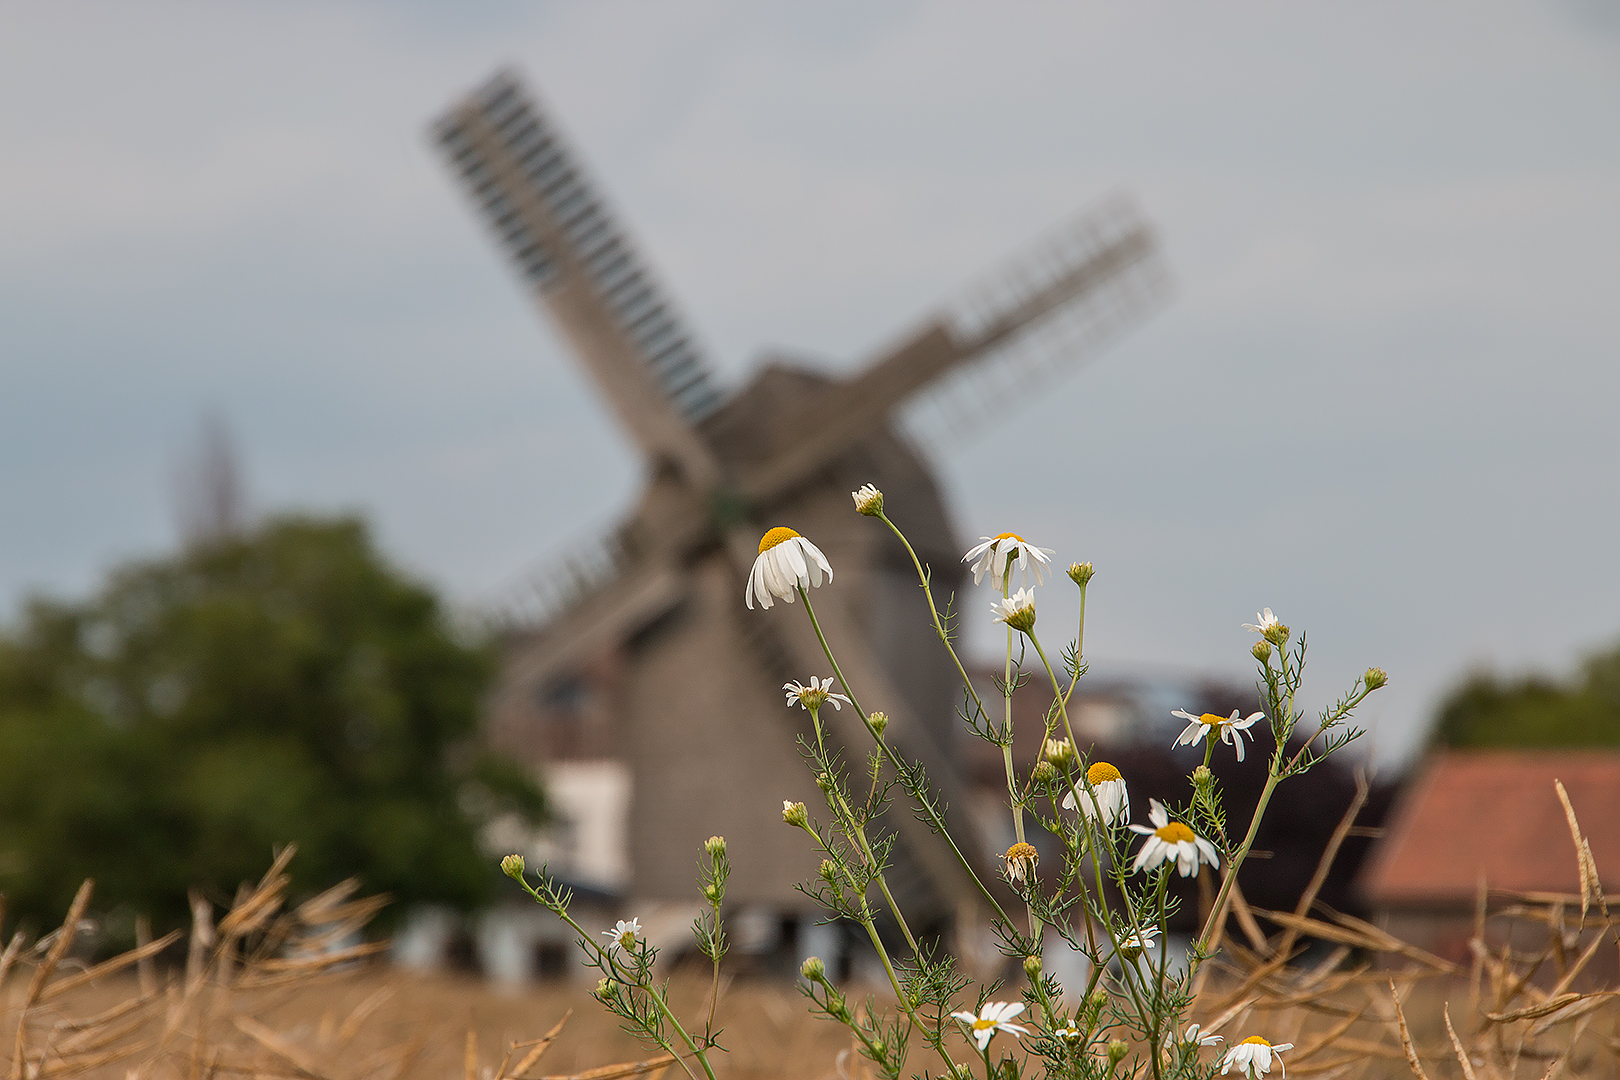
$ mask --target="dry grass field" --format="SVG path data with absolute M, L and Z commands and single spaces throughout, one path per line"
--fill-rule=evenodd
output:
M 308 1080 L 504 1080 L 573 1077 L 585 1080 L 683 1075 L 679 1067 L 636 1044 L 581 986 L 541 986 L 506 993 L 478 980 L 399 973 L 381 961 L 382 944 L 349 944 L 382 904 L 342 886 L 293 908 L 285 907 L 287 851 L 256 888 L 246 888 L 216 923 L 211 906 L 199 900 L 188 941 L 173 934 L 91 967 L 74 961 L 74 940 L 93 890 L 86 882 L 60 931 L 32 943 L 15 934 L 0 955 L 0 1037 L 8 1080 L 84 1077 L 130 1080 L 237 1080 L 240 1076 Z M 1287 1056 L 1288 1075 L 1367 1080 L 1415 1075 L 1422 1080 L 1556 1080 L 1620 1076 L 1620 993 L 1596 985 L 1595 971 L 1610 970 L 1620 944 L 1620 915 L 1608 915 L 1609 898 L 1589 889 L 1583 896 L 1525 897 L 1477 925 L 1472 965 L 1458 967 L 1405 945 L 1357 919 L 1271 914 L 1288 930 L 1270 940 L 1255 932 L 1246 943 L 1228 942 L 1200 989 L 1193 1017 L 1233 1042 L 1256 1030 L 1295 1046 Z M 730 1053 L 715 1055 L 718 1074 L 732 1080 L 854 1078 L 868 1075 L 840 1026 L 811 1017 L 791 985 L 739 980 L 723 986 L 718 1012 Z M 671 1003 L 678 1013 L 694 1015 L 707 1007 L 708 982 L 695 976 L 674 979 Z M 1313 967 L 1286 962 L 1300 934 L 1337 946 Z M 1515 948 L 1492 946 L 1492 925 L 1513 922 Z M 184 950 L 185 967 L 163 970 L 154 961 Z

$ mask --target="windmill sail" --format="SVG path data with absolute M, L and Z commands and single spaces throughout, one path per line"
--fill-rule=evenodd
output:
M 715 408 L 722 396 L 699 346 L 560 135 L 512 73 L 502 71 L 435 123 L 433 135 L 523 278 L 542 298 L 633 436 L 651 455 L 673 457 L 696 479 L 712 481 L 713 463 L 692 426 Z

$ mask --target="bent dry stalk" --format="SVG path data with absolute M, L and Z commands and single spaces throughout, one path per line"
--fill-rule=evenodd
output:
M 1004 856 L 1006 885 L 1022 901 L 1022 926 L 1010 917 L 968 853 L 977 846 L 955 835 L 922 767 L 904 758 L 886 736 L 887 716 L 864 707 L 817 615 L 811 592 L 833 579 L 834 567 L 813 541 L 784 526 L 765 533 L 744 594 L 747 607 L 799 600 L 832 674 L 784 684 L 786 703 L 807 709 L 814 734 L 799 744 L 829 813 L 827 824 L 816 822 L 802 802 L 783 802 L 783 822 L 805 835 L 822 859 L 817 877 L 799 887 L 833 918 L 855 924 L 879 960 L 895 1004 L 891 1014 L 874 1003 L 853 1009 L 818 957 L 804 961 L 801 988 L 814 1012 L 847 1027 L 857 1049 L 883 1077 L 901 1077 L 915 1041 L 923 1044 L 935 1075 L 993 1080 L 1025 1076 L 1037 1064 L 1053 1077 L 1203 1080 L 1217 1065 L 1201 1055 L 1217 1038 L 1187 1023 L 1201 967 L 1213 952 L 1226 907 L 1277 785 L 1301 775 L 1363 734 L 1349 723 L 1355 709 L 1387 679 L 1373 668 L 1321 716 L 1312 736 L 1290 751 L 1306 648 L 1269 610 L 1246 628 L 1262 635 L 1253 653 L 1264 708 L 1245 720 L 1178 713 L 1194 723 L 1178 742 L 1207 740 L 1202 762 L 1188 777 L 1192 798 L 1176 803 L 1173 792 L 1154 793 L 1148 825 L 1131 824 L 1126 776 L 1079 749 L 1068 705 L 1086 670 L 1083 647 L 1091 563 L 1071 563 L 1066 575 L 1078 591 L 1078 621 L 1059 674 L 1038 634 L 1035 587 L 1043 585 L 1052 553 L 1011 532 L 988 537 L 966 555 L 978 585 L 988 575 L 994 616 L 1006 629 L 1000 720 L 992 720 L 954 645 L 956 616 L 933 597 L 931 572 L 885 510 L 883 493 L 867 484 L 851 494 L 858 514 L 879 519 L 904 549 L 916 572 L 933 628 L 961 680 L 961 718 L 969 733 L 994 745 L 1003 763 L 1014 844 Z M 682 1026 L 652 973 L 657 956 L 633 920 L 611 929 L 604 946 L 570 918 L 567 893 L 542 871 L 536 888 L 512 856 L 502 868 L 579 933 L 587 964 L 603 972 L 595 997 L 644 1039 L 676 1057 L 689 1074 L 711 1076 L 724 937 L 721 912 L 730 865 L 723 838 L 708 843 L 698 879 L 706 907 L 692 927 L 699 951 L 711 962 L 711 992 L 702 1031 Z M 975 987 L 949 954 L 932 951 L 915 934 L 886 877 L 897 834 L 884 826 L 896 789 L 913 813 L 944 841 L 989 909 L 1000 949 L 1026 976 L 1021 1001 L 993 1001 L 1000 980 Z M 1242 756 L 1246 729 L 1264 717 L 1275 740 L 1261 797 L 1240 843 L 1227 839 L 1223 799 L 1208 767 L 1220 741 Z M 1222 873 L 1218 894 L 1184 966 L 1173 962 L 1167 940 L 1178 902 L 1169 887 L 1173 873 L 1190 879 L 1207 866 Z M 1022 776 L 1013 755 L 1013 695 L 1039 676 L 1051 694 L 1039 763 Z M 820 711 L 851 706 L 872 740 L 861 791 L 852 786 L 850 751 L 829 741 Z M 1289 1045 L 1252 1036 L 1230 1050 L 1221 1063 L 1255 1077 Z M 1067 949 L 1083 960 L 1084 985 L 1065 988 L 1042 961 L 1049 949 Z M 885 909 L 902 935 L 906 954 L 893 954 L 877 923 Z M 1046 870 L 1032 825 L 1059 851 Z M 1039 668 L 1024 670 L 1031 650 Z

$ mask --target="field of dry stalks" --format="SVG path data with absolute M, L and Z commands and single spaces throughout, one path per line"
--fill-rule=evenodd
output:
M 155 961 L 181 950 L 180 935 L 169 935 L 91 967 L 73 961 L 75 939 L 94 892 L 87 881 L 59 930 L 34 942 L 14 933 L 0 956 L 0 1028 L 9 1080 L 81 1077 L 132 1080 L 233 1080 L 242 1076 L 298 1080 L 537 1080 L 542 1077 L 602 1080 L 681 1074 L 668 1057 L 652 1056 L 623 1033 L 582 987 L 538 987 L 508 994 L 469 979 L 423 977 L 387 968 L 381 943 L 351 944 L 382 905 L 346 884 L 291 908 L 286 903 L 288 851 L 217 920 L 212 905 L 196 897 L 183 968 L 161 969 Z M 1620 1077 L 1620 992 L 1604 983 L 1620 966 L 1620 897 L 1605 896 L 1573 812 L 1568 819 L 1580 861 L 1581 893 L 1566 895 L 1481 895 L 1469 965 L 1459 966 L 1416 949 L 1357 919 L 1313 909 L 1308 894 L 1295 912 L 1250 912 L 1237 895 L 1235 915 L 1243 936 L 1205 967 L 1193 1019 L 1233 1040 L 1255 1030 L 1295 1045 L 1286 1062 L 1289 1075 L 1359 1080 L 1416 1075 L 1421 1080 L 1549 1080 Z M 728 1079 L 864 1077 L 841 1027 L 811 1018 L 793 987 L 765 981 L 724 985 L 719 1009 L 729 1050 L 715 1062 Z M 671 1000 L 677 1011 L 694 1013 L 707 1006 L 707 981 L 676 979 Z M 1333 946 L 1322 960 L 1298 964 L 1296 948 L 1307 938 Z M 1284 929 L 1267 938 L 1256 914 Z

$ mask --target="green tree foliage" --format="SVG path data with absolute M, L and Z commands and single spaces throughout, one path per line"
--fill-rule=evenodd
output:
M 116 569 L 98 595 L 81 604 L 35 600 L 0 641 L 0 886 L 12 909 L 45 923 L 59 918 L 84 876 L 98 878 L 97 902 L 174 926 L 186 917 L 185 890 L 194 885 L 227 902 L 239 882 L 260 876 L 275 844 L 298 843 L 294 888 L 311 891 L 357 874 L 368 891 L 386 891 L 399 900 L 476 905 L 496 882 L 476 840 L 483 822 L 509 812 L 533 823 L 544 814 L 541 793 L 516 767 L 480 752 L 475 741 L 479 706 L 494 664 L 490 650 L 459 641 L 434 594 L 385 564 L 360 521 L 289 517 L 158 560 Z
M 1575 678 L 1562 684 L 1540 675 L 1505 681 L 1487 673 L 1473 675 L 1451 692 L 1440 707 L 1433 740 L 1449 747 L 1585 747 L 1620 746 L 1620 646 L 1588 658 Z

